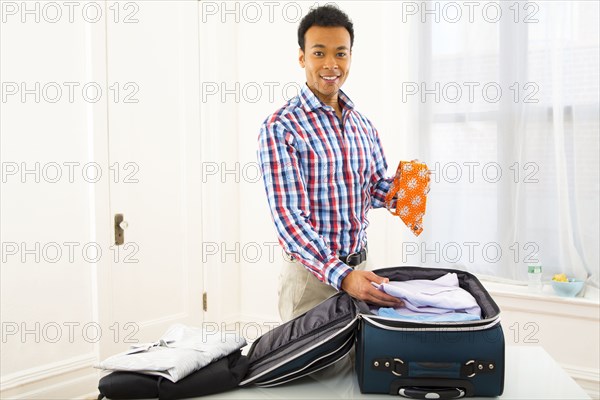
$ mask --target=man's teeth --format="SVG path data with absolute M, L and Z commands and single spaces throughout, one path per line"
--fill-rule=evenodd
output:
M 327 77 L 323 76 L 322 78 L 326 80 L 333 80 L 337 79 L 337 76 L 331 77 Z

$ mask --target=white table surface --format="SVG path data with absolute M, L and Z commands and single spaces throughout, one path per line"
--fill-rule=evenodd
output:
M 558 365 L 542 347 L 516 346 L 506 346 L 504 394 L 498 398 L 505 399 L 590 399 L 586 392 Z M 254 386 L 238 389 L 209 396 L 198 397 L 198 399 L 349 399 L 357 398 L 364 399 L 381 399 L 391 398 L 391 395 L 373 394 L 361 394 L 356 376 L 353 372 L 317 381 L 309 376 L 277 387 L 267 388 L 261 388 Z

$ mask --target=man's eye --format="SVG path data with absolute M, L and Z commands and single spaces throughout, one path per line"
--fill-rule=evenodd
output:
M 321 52 L 314 52 L 313 54 L 318 57 L 322 56 L 324 54 Z
M 346 53 L 342 52 L 337 54 L 339 55 L 337 56 L 342 57 L 346 57 Z

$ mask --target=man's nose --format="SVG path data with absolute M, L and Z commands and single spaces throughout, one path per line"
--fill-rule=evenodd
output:
M 325 59 L 324 67 L 328 69 L 337 69 L 338 67 L 337 61 L 335 57 L 334 56 L 330 56 Z

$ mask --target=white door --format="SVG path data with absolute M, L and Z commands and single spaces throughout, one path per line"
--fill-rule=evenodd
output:
M 158 339 L 171 324 L 179 322 L 197 326 L 202 322 L 201 204 L 198 54 L 198 2 L 192 1 L 109 2 L 107 24 L 107 77 L 110 97 L 108 107 L 108 151 L 110 178 L 110 218 L 122 213 L 127 225 L 124 230 L 124 243 L 113 252 L 113 260 L 108 270 L 99 272 L 99 313 L 104 325 L 112 326 L 111 338 L 103 342 L 100 356 L 104 357 L 127 347 L 131 341 L 152 341 Z

